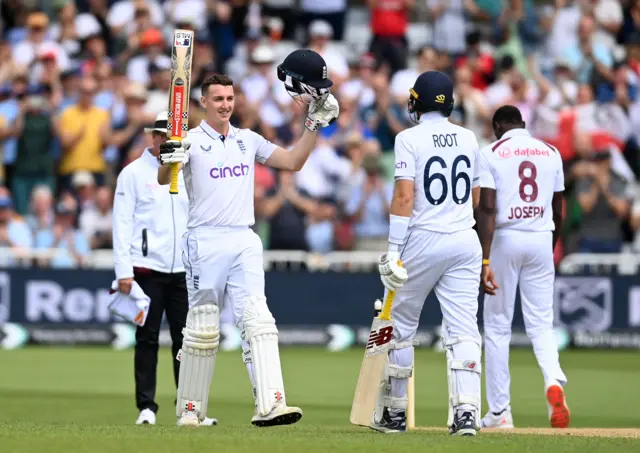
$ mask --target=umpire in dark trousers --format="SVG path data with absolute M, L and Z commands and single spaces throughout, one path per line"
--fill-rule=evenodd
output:
M 178 194 L 170 194 L 167 186 L 160 186 L 157 181 L 157 170 L 160 165 L 158 157 L 160 145 L 167 140 L 167 112 L 162 112 L 157 117 L 153 126 L 145 129 L 145 133 L 151 135 L 153 146 L 145 149 L 140 157 L 126 166 L 118 176 L 114 199 L 113 220 L 113 242 L 116 278 L 119 292 L 129 294 L 134 280 L 151 301 L 145 325 L 137 327 L 134 366 L 136 406 L 140 412 L 136 424 L 155 424 L 158 407 L 156 400 L 157 368 L 160 326 L 165 312 L 169 325 L 172 342 L 172 353 L 174 380 L 177 389 L 179 374 L 178 354 L 181 347 L 188 309 L 187 290 L 181 250 L 181 237 L 185 233 L 188 211 L 188 199 L 181 171 Z M 207 424 L 215 424 L 215 419 L 206 419 Z

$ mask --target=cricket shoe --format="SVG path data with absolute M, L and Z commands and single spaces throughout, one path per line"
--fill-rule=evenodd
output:
M 454 436 L 476 436 L 477 433 L 476 428 L 476 423 L 474 415 L 471 411 L 462 411 L 458 410 L 454 418 L 454 421 L 450 428 L 450 434 Z
M 187 410 L 182 413 L 177 422 L 177 426 L 181 426 L 198 427 L 200 424 L 197 412 L 194 410 Z
M 510 429 L 514 428 L 513 420 L 511 411 L 510 407 L 497 414 L 490 412 L 487 413 L 484 418 L 481 419 L 481 429 L 491 429 L 495 428 L 500 429 Z
M 554 428 L 567 428 L 570 423 L 570 411 L 567 405 L 563 387 L 558 384 L 551 384 L 546 391 L 546 397 L 548 405 L 549 418 L 551 426 Z
M 376 413 L 374 412 L 372 423 L 369 427 L 375 430 L 384 433 L 399 433 L 406 432 L 406 412 L 402 410 L 392 412 L 386 407 L 384 407 L 382 416 L 379 422 L 375 419 L 377 419 Z
M 259 427 L 267 427 L 293 424 L 300 420 L 302 416 L 302 410 L 297 407 L 290 407 L 285 405 L 281 402 L 277 402 L 272 409 L 266 416 L 261 416 L 257 414 L 257 409 L 251 421 L 252 424 Z
M 211 418 L 205 417 L 205 419 L 204 420 L 200 422 L 199 426 L 215 426 L 219 423 L 218 422 L 216 418 Z
M 156 424 L 156 415 L 152 410 L 148 409 L 143 409 L 140 413 L 138 419 L 136 420 L 136 424 L 139 425 L 145 424 L 154 425 Z

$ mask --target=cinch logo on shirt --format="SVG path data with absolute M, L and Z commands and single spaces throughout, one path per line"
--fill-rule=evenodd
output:
M 400 169 L 407 168 L 407 166 L 406 162 L 402 161 L 398 162 L 397 162 L 395 166 L 396 169 Z
M 212 168 L 210 171 L 210 177 L 214 179 L 223 179 L 244 176 L 248 173 L 249 169 L 248 165 L 243 163 L 239 165 L 231 166 L 222 166 L 222 163 L 220 162 L 217 167 Z

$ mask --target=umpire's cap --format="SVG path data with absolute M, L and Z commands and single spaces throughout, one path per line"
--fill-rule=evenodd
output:
M 301 83 L 317 89 L 325 89 L 331 87 L 334 83 L 328 78 L 327 71 L 327 66 L 322 56 L 313 50 L 307 49 L 298 49 L 289 54 L 281 64 L 277 68 L 277 72 L 278 78 L 285 83 L 288 75 L 293 81 Z
M 451 114 L 454 106 L 453 95 L 453 81 L 445 74 L 438 71 L 428 71 L 421 74 L 416 80 L 412 89 L 410 89 L 409 104 L 408 108 L 410 113 L 424 113 L 434 111 L 439 111 L 448 118 Z

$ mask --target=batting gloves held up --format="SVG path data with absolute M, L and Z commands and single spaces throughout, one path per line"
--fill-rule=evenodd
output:
M 304 124 L 306 128 L 313 132 L 318 130 L 321 127 L 326 127 L 334 121 L 339 116 L 339 105 L 336 99 L 332 94 L 328 94 L 327 98 L 323 101 L 322 99 L 313 99 L 309 105 L 308 113 Z
M 189 149 L 191 144 L 187 139 L 180 141 L 170 140 L 160 145 L 160 160 L 162 165 L 177 163 L 181 163 L 186 164 L 189 159 Z
M 400 254 L 397 252 L 388 252 L 380 256 L 378 266 L 379 271 L 383 285 L 390 291 L 395 291 L 401 288 L 408 279 L 408 274 L 406 269 L 402 267 L 399 262 Z

